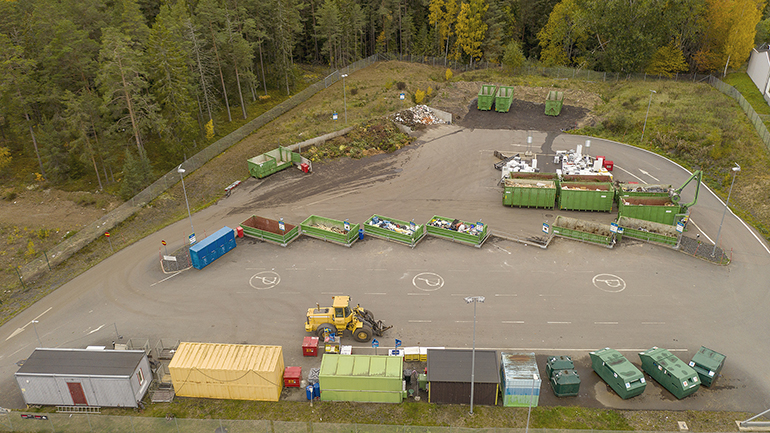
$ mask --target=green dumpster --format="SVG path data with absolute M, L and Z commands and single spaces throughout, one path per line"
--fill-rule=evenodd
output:
M 552 116 L 558 116 L 562 110 L 563 104 L 564 95 L 562 91 L 549 91 L 548 95 L 545 102 L 545 114 Z
M 676 248 L 678 245 L 681 234 L 677 231 L 675 226 L 663 224 L 622 216 L 618 217 L 618 226 L 623 228 L 623 236 L 625 237 Z
M 578 182 L 562 181 L 559 184 L 559 209 L 564 210 L 593 211 L 599 211 L 610 212 L 613 206 L 615 190 L 611 183 L 607 182 L 594 182 L 582 181 Z
M 510 109 L 513 100 L 514 88 L 513 86 L 500 86 L 497 91 L 495 99 L 495 111 L 500 112 L 507 113 Z
M 608 248 L 612 248 L 618 239 L 616 234 L 612 232 L 611 226 L 589 221 L 580 220 L 559 215 L 556 219 L 553 225 L 553 235 L 595 244 L 603 246 Z
M 701 381 L 702 385 L 709 387 L 716 381 L 723 367 L 726 357 L 726 356 L 711 349 L 702 346 L 693 357 L 689 364 L 698 374 Z
M 639 354 L 642 364 L 642 369 L 677 398 L 681 399 L 696 392 L 700 386 L 700 381 L 697 372 L 691 367 L 667 350 L 662 348 L 654 347 Z
M 488 237 L 489 233 L 487 225 L 479 222 L 471 223 L 455 219 L 438 216 L 434 216 L 426 225 L 428 234 L 458 242 L 468 244 L 480 248 Z
M 478 94 L 477 107 L 480 110 L 488 111 L 492 109 L 496 93 L 496 85 L 482 85 L 480 89 Z
M 672 186 L 668 185 L 639 184 L 637 183 L 618 183 L 616 190 L 616 195 L 618 199 L 632 197 L 669 197 Z
M 269 175 L 289 167 L 292 166 L 292 153 L 289 149 L 279 146 L 279 148 L 270 151 L 247 160 L 250 175 L 259 178 L 263 178 Z
M 417 225 L 413 222 L 407 222 L 375 214 L 363 224 L 365 234 L 384 239 L 406 244 L 413 248 L 427 234 L 424 225 Z
M 343 221 L 312 215 L 300 224 L 300 230 L 302 235 L 340 244 L 349 247 L 358 239 L 359 224 L 352 224 L 346 221 Z
M 590 352 L 590 356 L 593 370 L 623 399 L 627 399 L 642 394 L 646 386 L 646 382 L 643 374 L 635 366 L 616 350 L 609 348 L 605 348 L 597 351 Z
M 579 375 L 575 369 L 567 369 L 565 370 L 558 370 L 549 379 L 554 394 L 558 397 L 576 396 L 578 395 L 581 381 Z
M 291 224 L 285 223 L 280 220 L 273 220 L 253 215 L 240 224 L 243 229 L 245 235 L 265 241 L 272 242 L 285 247 L 299 236 L 299 227 Z
M 507 206 L 541 208 L 553 209 L 555 207 L 557 192 L 557 185 L 555 180 L 542 180 L 528 179 L 510 178 L 503 181 L 504 188 L 503 201 L 503 205 Z
M 674 225 L 680 220 L 683 215 L 682 206 L 674 202 L 668 197 L 629 197 L 620 199 L 618 205 L 618 210 L 619 216 L 622 216 L 669 225 Z
M 574 369 L 574 364 L 570 356 L 549 356 L 547 358 L 546 369 L 546 373 L 549 378 L 557 371 L 561 370 L 565 370 Z

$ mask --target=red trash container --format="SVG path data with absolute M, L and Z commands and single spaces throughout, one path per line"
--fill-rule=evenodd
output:
M 301 163 L 300 165 L 301 169 L 304 173 L 308 173 L 309 171 L 309 165 L 306 163 Z
M 243 238 L 244 234 L 243 228 L 239 226 L 236 229 L 237 236 L 240 238 Z
M 304 337 L 303 342 L 303 356 L 318 356 L 318 347 L 319 341 L 318 337 Z
M 284 373 L 284 387 L 300 387 L 301 375 L 301 367 L 286 367 Z

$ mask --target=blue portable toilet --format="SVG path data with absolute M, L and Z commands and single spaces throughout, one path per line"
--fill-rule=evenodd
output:
M 203 268 L 229 251 L 236 247 L 235 238 L 235 231 L 226 226 L 192 246 L 189 249 L 192 266 L 197 269 Z

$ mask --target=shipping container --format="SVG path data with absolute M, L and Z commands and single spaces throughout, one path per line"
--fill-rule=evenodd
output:
M 590 243 L 600 245 L 611 249 L 621 237 L 612 231 L 612 226 L 599 223 L 571 218 L 558 215 L 553 225 L 552 231 L 554 236 L 558 236 Z
M 676 227 L 669 225 L 622 216 L 618 217 L 618 226 L 623 228 L 623 236 L 629 238 L 636 239 L 669 247 L 678 248 L 681 233 L 677 231 Z
M 495 99 L 495 111 L 500 112 L 506 113 L 509 111 L 512 104 L 514 92 L 514 86 L 500 86 L 497 91 Z
M 710 387 L 717 379 L 724 365 L 726 356 L 713 350 L 702 346 L 693 357 L 689 364 L 698 374 L 702 384 L 705 386 Z
M 240 224 L 243 229 L 245 235 L 254 238 L 278 244 L 279 245 L 285 247 L 299 236 L 299 227 L 282 221 L 270 219 L 253 215 Z
M 189 249 L 190 256 L 193 267 L 200 270 L 236 247 L 235 236 L 234 230 L 226 226 L 192 246 Z
M 289 149 L 279 146 L 278 148 L 252 158 L 247 160 L 250 175 L 257 178 L 263 178 L 269 175 L 292 166 L 292 153 Z
M 424 225 L 416 225 L 414 221 L 408 222 L 378 215 L 375 214 L 363 224 L 365 234 L 384 239 L 406 244 L 413 248 L 427 234 Z
M 593 370 L 623 399 L 627 399 L 642 394 L 646 387 L 646 382 L 643 374 L 635 366 L 616 350 L 608 348 L 605 348 L 597 351 L 590 352 L 590 356 Z
M 622 216 L 669 225 L 675 225 L 684 215 L 681 205 L 673 202 L 669 197 L 629 197 L 619 199 L 618 214 Z
M 177 396 L 225 399 L 267 401 L 278 401 L 281 395 L 285 365 L 281 346 L 269 346 L 230 344 L 198 343 L 181 342 L 169 365 L 170 372 L 175 392 Z
M 300 224 L 300 231 L 302 235 L 340 244 L 349 247 L 358 239 L 358 233 L 360 228 L 360 224 L 352 224 L 348 222 L 312 215 Z
M 477 107 L 480 110 L 487 111 L 491 110 L 494 102 L 497 87 L 494 85 L 482 85 L 480 89 L 478 94 Z
M 503 406 L 510 407 L 526 407 L 530 406 L 535 407 L 538 405 L 542 380 L 539 373 L 534 353 L 525 353 L 501 352 L 500 375 L 502 382 Z
M 545 103 L 545 114 L 552 116 L 558 116 L 562 110 L 563 104 L 564 95 L 562 91 L 549 91 Z
M 698 373 L 691 367 L 667 350 L 662 348 L 654 347 L 643 352 L 639 353 L 642 365 L 642 369 L 677 398 L 681 399 L 692 394 L 698 390 L 700 386 L 700 381 L 698 377 Z
M 489 233 L 488 226 L 480 222 L 473 223 L 445 217 L 438 216 L 434 216 L 426 225 L 428 234 L 458 242 L 472 245 L 478 248 L 481 247 L 488 237 Z
M 152 371 L 146 353 L 142 350 L 104 350 L 53 348 L 37 348 L 14 375 L 26 405 L 32 405 L 110 407 L 129 407 L 136 408 L 149 388 L 152 378 Z
M 503 205 L 512 207 L 543 208 L 552 209 L 555 207 L 557 194 L 557 183 L 553 180 L 541 180 L 514 178 L 510 178 L 503 181 L 504 188 L 503 201 Z
M 406 395 L 403 374 L 403 356 L 349 355 L 323 354 L 319 376 L 321 395 L 321 401 L 344 401 L 390 403 L 400 403 Z
M 470 404 L 473 351 L 457 349 L 427 349 L 428 399 L 430 403 L 463 404 Z M 497 352 L 492 350 L 475 350 L 474 404 L 485 405 L 497 405 L 497 400 L 500 389 L 500 371 Z
M 589 182 L 559 181 L 559 209 L 564 210 L 589 211 L 597 211 L 610 212 L 613 206 L 615 190 L 611 182 Z

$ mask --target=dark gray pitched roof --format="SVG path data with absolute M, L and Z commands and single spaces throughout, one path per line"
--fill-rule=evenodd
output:
M 472 350 L 446 349 L 428 349 L 428 382 L 462 382 L 471 383 Z M 475 350 L 475 383 L 500 383 L 500 371 L 497 352 L 489 350 Z
M 43 349 L 37 348 L 17 372 L 17 374 L 52 375 L 131 376 L 145 355 L 144 351 L 66 349 Z

